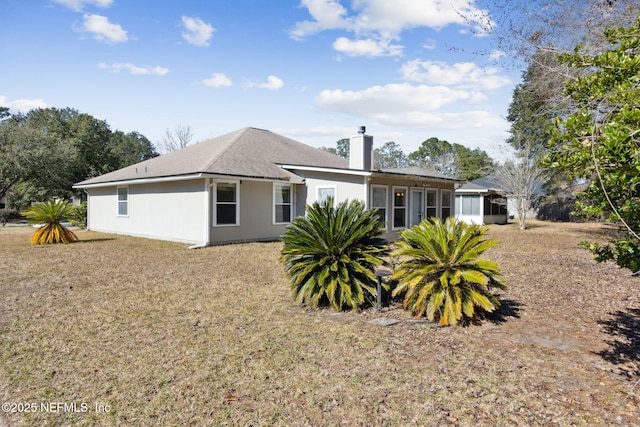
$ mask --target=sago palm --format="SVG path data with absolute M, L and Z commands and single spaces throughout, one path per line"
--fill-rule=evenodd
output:
M 401 257 L 400 264 L 391 277 L 399 282 L 393 292 L 393 296 L 404 293 L 404 306 L 418 317 L 425 316 L 431 321 L 436 320 L 442 325 L 454 325 L 462 319 L 468 321 L 477 314 L 476 307 L 487 312 L 493 312 L 500 304 L 498 298 L 490 291 L 494 288 L 505 290 L 508 288 L 501 279 L 498 264 L 492 261 L 478 259 L 479 255 L 495 245 L 497 240 L 484 240 L 485 229 L 479 226 L 466 224 L 449 217 L 444 222 L 436 218 L 425 220 L 411 228 L 403 231 L 395 249 L 391 255 Z
M 326 304 L 335 309 L 356 308 L 367 302 L 372 301 L 376 294 L 376 277 L 373 272 L 375 267 L 383 264 L 381 257 L 386 253 L 387 241 L 381 238 L 383 224 L 374 210 L 366 210 L 363 202 L 355 201 L 349 202 L 345 201 L 332 208 L 332 202 L 321 204 L 315 203 L 307 209 L 307 215 L 293 220 L 283 237 L 283 246 L 281 256 L 295 301 L 313 307 Z
M 35 204 L 24 210 L 21 214 L 30 220 L 30 224 L 45 224 L 40 227 L 32 234 L 31 239 L 32 244 L 69 243 L 78 240 L 77 236 L 70 230 L 61 224 L 61 221 L 65 219 L 70 207 L 67 201 L 61 200 L 48 201 Z

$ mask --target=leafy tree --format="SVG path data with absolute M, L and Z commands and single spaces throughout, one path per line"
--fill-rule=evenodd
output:
M 1 121 L 11 116 L 10 111 L 8 107 L 4 107 L 0 106 L 0 121 Z
M 407 158 L 398 144 L 392 141 L 388 141 L 382 146 L 373 150 L 374 164 L 374 168 L 378 169 L 391 168 L 399 168 L 407 166 Z
M 68 202 L 60 199 L 54 201 L 52 200 L 35 204 L 24 210 L 21 214 L 30 220 L 30 224 L 45 224 L 37 229 L 32 235 L 31 240 L 32 244 L 70 243 L 78 240 L 77 236 L 70 230 L 60 223 L 66 218 L 69 208 Z
M 112 132 L 106 122 L 70 108 L 44 108 L 12 116 L 0 122 L 0 196 L 10 194 L 14 204 L 21 204 L 21 201 L 42 200 L 54 197 L 70 197 L 74 192 L 72 184 L 153 157 L 157 155 L 151 143 L 143 136 L 136 132 L 125 134 L 119 131 Z
M 496 167 L 494 160 L 483 150 L 476 148 L 472 150 L 462 145 L 453 143 L 454 155 L 454 167 L 456 171 L 456 177 L 464 180 L 471 181 L 485 176 L 492 173 Z
M 417 166 L 425 168 L 430 168 L 441 174 L 467 180 L 473 180 L 491 173 L 494 168 L 494 161 L 490 158 L 486 152 L 477 148 L 472 150 L 462 145 L 456 143 L 452 144 L 447 141 L 432 137 L 422 142 L 421 146 L 415 151 L 408 155 L 408 164 L 412 166 Z
M 453 146 L 447 141 L 439 139 L 435 137 L 431 137 L 423 142 L 417 150 L 409 154 L 408 159 L 409 165 L 427 168 L 431 168 L 444 175 L 452 176 L 455 175 Z
M 193 138 L 193 135 L 190 126 L 179 124 L 173 130 L 167 129 L 159 144 L 158 148 L 161 153 L 164 154 L 184 148 L 190 144 Z
M 152 143 L 143 135 L 137 132 L 124 133 L 120 131 L 114 131 L 109 140 L 110 162 L 110 167 L 114 170 L 118 169 L 158 156 Z
M 362 201 L 345 201 L 332 208 L 332 203 L 314 204 L 308 208 L 306 217 L 296 217 L 283 236 L 283 246 L 281 257 L 296 302 L 315 307 L 326 304 L 335 309 L 356 308 L 375 299 L 377 279 L 373 272 L 374 267 L 384 264 L 381 258 L 386 252 L 386 241 L 380 237 L 383 225 L 374 209 L 367 210 Z
M 477 225 L 469 225 L 449 217 L 444 222 L 438 218 L 427 220 L 401 232 L 401 237 L 391 255 L 404 258 L 392 275 L 392 280 L 398 280 L 398 285 L 393 291 L 392 295 L 404 294 L 404 306 L 416 316 L 425 316 L 431 321 L 438 320 L 441 325 L 454 325 L 461 321 L 469 321 L 483 312 L 491 312 L 501 305 L 498 298 L 490 292 L 494 288 L 506 290 L 506 286 L 500 277 L 498 264 L 492 261 L 478 259 L 479 255 L 495 245 L 497 240 L 483 240 L 485 230 Z
M 349 159 L 350 155 L 350 138 L 344 138 L 337 141 L 335 148 L 331 147 L 319 147 L 323 150 L 337 155 L 346 159 Z
M 579 197 L 577 207 L 580 214 L 606 216 L 622 225 L 623 235 L 604 246 L 594 243 L 585 243 L 594 253 L 598 261 L 612 260 L 636 273 L 640 270 L 640 134 L 640 15 L 635 25 L 625 28 L 606 30 L 605 34 L 610 49 L 594 55 L 579 53 L 561 55 L 558 60 L 582 71 L 580 76 L 566 82 L 566 92 L 578 110 L 574 114 L 556 119 L 553 138 L 550 143 L 550 151 L 546 159 L 547 164 L 567 172 L 571 178 L 591 179 L 591 184 Z
M 66 190 L 64 182 L 66 177 L 64 166 L 68 163 L 71 153 L 68 146 L 62 146 L 49 139 L 43 130 L 29 126 L 23 122 L 8 119 L 0 123 L 0 198 L 7 197 L 16 187 L 20 183 L 26 183 L 31 186 L 36 186 L 44 184 L 55 191 Z

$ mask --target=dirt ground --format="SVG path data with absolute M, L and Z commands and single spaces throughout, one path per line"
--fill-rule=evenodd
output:
M 510 290 L 501 294 L 502 307 L 490 320 L 465 327 L 441 327 L 410 316 L 396 301 L 383 308 L 339 313 L 327 309 L 307 310 L 294 304 L 279 260 L 280 242 L 221 246 L 189 251 L 185 245 L 79 231 L 80 243 L 42 247 L 28 244 L 29 229 L 0 229 L 0 402 L 33 403 L 54 402 L 88 404 L 88 411 L 38 411 L 0 414 L 5 425 L 301 425 L 548 426 L 640 426 L 640 279 L 610 264 L 595 264 L 590 253 L 578 245 L 581 240 L 605 239 L 611 228 L 600 224 L 568 224 L 531 222 L 528 231 L 519 231 L 515 225 L 491 226 L 486 237 L 501 241 L 484 256 L 498 262 Z M 372 322 L 379 318 L 398 321 L 387 327 Z

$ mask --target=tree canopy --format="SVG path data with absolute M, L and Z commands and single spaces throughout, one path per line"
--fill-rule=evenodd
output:
M 609 245 L 601 246 L 596 243 L 586 243 L 600 261 L 610 260 L 637 273 L 640 268 L 640 56 L 640 15 L 634 26 L 607 30 L 604 32 L 609 48 L 598 54 L 581 53 L 578 46 L 575 53 L 559 55 L 558 60 L 571 68 L 580 69 L 580 75 L 566 82 L 566 94 L 577 108 L 573 114 L 555 119 L 553 137 L 550 142 L 546 162 L 549 166 L 565 171 L 571 178 L 591 180 L 588 188 L 579 195 L 578 212 L 583 215 L 605 217 L 622 225 L 623 236 L 612 240 Z
M 8 115 L 8 110 L 1 110 L 5 118 L 0 123 L 0 198 L 6 197 L 19 208 L 31 201 L 43 200 L 53 197 L 68 197 L 75 193 L 72 188 L 74 183 L 133 164 L 158 155 L 152 144 L 145 136 L 135 132 L 126 133 L 119 131 L 113 132 L 105 121 L 70 108 L 46 108 L 32 110 L 25 114 Z

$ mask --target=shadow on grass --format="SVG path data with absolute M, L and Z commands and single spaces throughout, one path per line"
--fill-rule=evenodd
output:
M 501 299 L 500 301 L 501 305 L 494 312 L 486 314 L 486 320 L 487 320 L 495 324 L 502 324 L 506 322 L 511 318 L 520 318 L 520 311 L 523 304 L 513 300 L 507 299 Z
M 608 320 L 601 320 L 597 322 L 603 326 L 604 331 L 612 338 L 606 342 L 610 347 L 597 353 L 596 353 L 607 361 L 615 365 L 619 365 L 621 372 L 630 377 L 640 376 L 640 309 L 629 309 L 625 311 L 618 311 Z
M 78 240 L 72 243 L 76 244 L 91 243 L 106 241 L 109 241 L 116 240 L 116 238 L 110 237 L 108 237 L 103 238 L 95 238 Z

